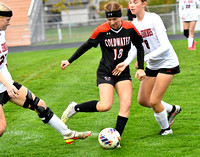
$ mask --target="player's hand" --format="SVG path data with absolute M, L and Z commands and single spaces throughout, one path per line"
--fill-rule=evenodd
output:
M 121 62 L 121 64 L 120 62 L 112 72 L 112 75 L 117 76 L 119 76 L 124 70 L 127 66 L 128 65 L 124 62 Z
M 17 98 L 19 91 L 14 85 L 7 83 L 9 84 L 5 85 L 6 88 L 9 96 L 14 99 L 15 98 Z
M 65 70 L 66 67 L 70 65 L 70 62 L 67 60 L 63 60 L 61 63 L 61 69 L 64 70 Z
M 135 79 L 136 78 L 141 81 L 144 80 L 146 75 L 143 69 L 138 69 L 135 75 Z
M 138 62 L 136 61 L 134 66 L 135 66 L 136 69 L 138 69 Z

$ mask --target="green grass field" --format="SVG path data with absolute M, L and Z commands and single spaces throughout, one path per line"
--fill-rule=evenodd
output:
M 46 157 L 53 156 L 57 157 L 62 156 L 105 157 L 103 156 L 120 157 L 162 157 L 199 156 L 200 152 L 200 124 L 199 120 L 200 114 L 200 83 L 199 79 L 200 73 L 200 40 L 197 39 L 198 46 L 196 51 L 187 51 L 187 40 L 171 41 L 179 58 L 180 63 L 181 73 L 175 76 L 163 100 L 169 103 L 181 105 L 183 110 L 176 118 L 175 123 L 172 127 L 174 133 L 172 135 L 164 136 L 157 135 L 160 129 L 153 115 L 153 111 L 137 104 L 137 96 L 139 85 L 139 81 L 133 78 L 133 94 L 132 105 L 129 120 L 121 140 L 122 149 L 106 150 L 101 147 L 98 142 L 98 134 L 103 128 L 110 127 L 115 127 L 115 124 L 119 109 L 119 101 L 115 92 L 114 105 L 110 111 L 102 113 L 80 113 L 74 116 L 67 124 L 72 130 L 82 131 L 91 130 L 93 135 L 84 140 L 77 140 L 71 145 L 66 145 L 63 140 L 62 136 L 48 125 L 43 124 L 35 112 L 17 106 L 11 103 L 7 103 L 4 107 L 4 110 L 7 121 L 7 128 L 5 133 L 0 139 L 0 156 L 33 156 Z M 8 56 L 8 67 L 15 81 L 21 83 L 28 88 L 39 97 L 43 99 L 59 118 L 67 106 L 69 102 L 74 101 L 78 103 L 91 100 L 99 100 L 99 92 L 96 86 L 96 71 L 101 55 L 100 48 L 92 49 L 76 61 L 66 70 L 62 71 L 60 67 L 61 60 L 66 59 L 73 54 L 76 48 L 64 49 L 45 51 L 41 51 L 17 53 L 10 53 Z M 131 72 L 133 77 L 135 72 L 134 63 L 131 63 Z

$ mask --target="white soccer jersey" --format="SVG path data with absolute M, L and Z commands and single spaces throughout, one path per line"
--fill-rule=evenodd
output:
M 181 18 L 185 18 L 181 20 L 186 21 L 197 21 L 198 19 L 199 12 L 200 10 L 198 9 L 197 8 L 198 4 L 199 6 L 200 1 L 198 0 L 179 0 L 179 15 Z
M 13 84 L 14 81 L 13 81 L 11 76 L 7 68 L 7 58 L 8 48 L 5 38 L 5 31 L 0 31 L 0 72 L 9 83 Z M 0 84 L 0 93 L 4 92 L 6 90 L 5 86 L 1 83 Z
M 156 70 L 162 68 L 172 68 L 178 66 L 179 64 L 178 58 L 170 42 L 169 41 L 167 36 L 165 27 L 161 19 L 157 14 L 148 12 L 145 12 L 145 13 L 144 17 L 142 21 L 138 21 L 138 19 L 137 18 L 132 21 L 132 22 L 141 34 L 143 38 L 143 43 L 144 51 L 147 57 L 147 54 L 151 55 L 151 60 L 150 58 L 147 62 L 147 66 L 149 69 Z M 161 47 L 161 38 L 162 36 L 165 40 L 163 41 L 167 44 L 163 44 L 163 42 L 162 40 L 162 45 L 165 45 Z M 159 36 L 160 38 L 157 37 Z

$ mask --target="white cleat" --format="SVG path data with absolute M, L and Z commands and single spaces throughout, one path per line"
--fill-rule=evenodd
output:
M 174 122 L 175 117 L 179 112 L 180 114 L 181 109 L 182 110 L 180 106 L 176 105 L 173 105 L 173 108 L 171 112 L 169 113 L 168 118 L 169 126 L 171 126 Z
M 64 136 L 63 135 L 65 143 L 69 145 L 70 144 L 72 144 L 75 140 L 80 139 L 84 139 L 90 136 L 91 135 L 91 131 L 82 132 L 72 131 L 70 133 Z
M 170 127 L 166 129 L 161 129 L 161 132 L 160 130 L 159 135 L 166 135 L 173 134 L 173 132 L 171 128 Z
M 75 106 L 78 104 L 74 102 L 71 102 L 68 106 L 67 108 L 63 113 L 61 117 L 61 119 L 65 124 L 69 119 L 69 118 L 73 116 L 73 115 L 77 113 L 75 110 Z

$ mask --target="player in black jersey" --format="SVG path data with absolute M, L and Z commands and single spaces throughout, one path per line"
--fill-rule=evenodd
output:
M 96 100 L 91 101 L 78 104 L 74 102 L 70 103 L 67 108 L 62 115 L 61 119 L 65 122 L 71 117 L 78 112 L 103 112 L 107 111 L 112 108 L 113 103 L 114 87 L 119 97 L 120 103 L 120 109 L 119 114 L 117 118 L 116 128 L 121 136 L 126 124 L 128 118 L 130 109 L 132 96 L 132 86 L 130 73 L 128 63 L 126 68 L 120 75 L 114 76 L 112 72 L 118 64 L 126 59 L 131 46 L 131 41 L 137 49 L 137 58 L 139 67 L 136 73 L 136 77 L 140 80 L 144 79 L 145 75 L 143 68 L 144 68 L 144 52 L 142 44 L 143 40 L 140 34 L 132 23 L 127 21 L 122 21 L 121 17 L 122 15 L 121 10 L 121 6 L 116 2 L 110 2 L 105 5 L 105 11 L 107 19 L 107 22 L 99 26 L 95 29 L 93 33 L 88 40 L 81 46 L 78 49 L 68 60 L 63 60 L 61 63 L 61 67 L 63 70 L 88 50 L 93 47 L 97 47 L 99 43 L 101 48 L 102 54 L 102 58 L 100 62 L 99 66 L 97 70 L 97 84 L 99 88 L 100 94 L 100 101 Z

